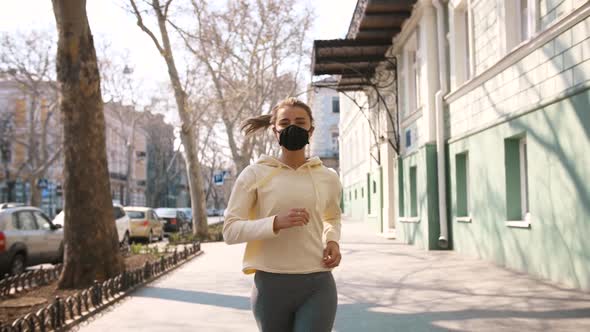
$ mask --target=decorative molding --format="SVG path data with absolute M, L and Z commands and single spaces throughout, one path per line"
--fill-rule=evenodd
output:
M 530 213 L 526 213 L 524 220 L 508 221 L 506 221 L 506 226 L 516 228 L 526 228 L 530 229 L 531 227 L 531 215 Z
M 531 223 L 527 221 L 506 221 L 506 226 L 514 228 L 526 228 L 530 229 L 531 227 Z
M 553 23 L 550 27 L 534 36 L 533 38 L 523 43 L 510 52 L 503 58 L 494 65 L 478 75 L 474 77 L 455 90 L 446 95 L 444 99 L 446 103 L 452 103 L 482 85 L 487 81 L 491 79 L 518 62 L 538 49 L 548 42 L 554 39 L 580 22 L 590 16 L 590 2 L 580 8 L 572 12 L 564 18 Z
M 354 39 L 359 31 L 360 24 L 365 13 L 369 0 L 357 0 L 356 7 L 352 17 L 346 37 L 346 39 Z
M 480 133 L 494 127 L 508 122 L 525 115 L 539 110 L 575 95 L 590 89 L 590 81 L 587 81 L 564 91 L 555 96 L 550 97 L 532 105 L 520 109 L 508 115 L 502 116 L 493 122 L 468 131 L 454 137 L 447 139 L 447 144 L 452 144 Z
M 463 216 L 461 217 L 457 217 L 455 218 L 456 222 L 465 223 L 470 223 L 472 222 L 472 218 L 469 216 Z
M 420 218 L 418 217 L 398 217 L 398 220 L 402 223 L 420 223 Z

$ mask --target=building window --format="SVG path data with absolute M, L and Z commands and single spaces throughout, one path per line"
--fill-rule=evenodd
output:
M 372 211 L 371 200 L 370 187 L 371 189 L 370 183 L 371 185 L 371 178 L 370 174 L 367 174 L 367 206 L 368 214 L 370 215 Z
M 417 217 L 418 215 L 418 210 L 417 189 L 417 167 L 415 166 L 410 168 L 410 198 L 411 202 L 410 211 L 410 217 Z
M 451 13 L 450 21 L 451 27 L 451 43 L 452 47 L 450 48 L 451 56 L 451 83 L 453 88 L 457 88 L 470 79 L 474 71 L 473 66 L 474 62 L 472 58 L 473 54 L 472 29 L 472 17 L 468 2 L 467 0 L 457 2 Z
M 421 100 L 420 77 L 420 59 L 417 51 L 412 51 L 414 52 L 410 52 L 410 60 L 412 68 L 413 83 L 413 110 L 418 110 L 421 106 Z
M 405 46 L 405 54 L 403 62 L 406 72 L 404 76 L 406 84 L 404 100 L 406 99 L 407 110 L 405 116 L 414 112 L 420 109 L 422 105 L 421 99 L 421 60 L 419 48 L 420 40 L 419 39 L 420 32 L 418 27 L 409 39 Z
M 338 153 L 339 151 L 339 133 L 338 131 L 334 131 L 331 133 L 332 145 L 332 150 L 334 153 Z
M 405 118 L 408 112 L 407 110 L 406 95 L 405 93 L 406 89 L 406 72 L 405 61 L 404 56 L 398 56 L 399 67 L 400 69 L 399 72 L 398 82 L 402 84 L 396 84 L 398 89 L 398 96 L 401 96 L 398 99 L 399 107 L 402 119 Z
M 357 198 L 357 191 L 355 188 L 354 193 L 355 201 Z
M 333 98 L 332 96 L 332 112 L 335 113 L 340 113 L 340 109 L 339 98 L 338 96 L 334 96 Z
M 398 161 L 398 196 L 399 216 L 404 218 L 405 214 L 405 205 L 404 207 L 405 202 L 404 197 L 405 197 L 404 192 L 404 185 L 403 187 L 404 179 L 404 175 L 403 162 L 401 158 Z
M 526 217 L 529 212 L 529 201 L 528 196 L 529 192 L 528 183 L 528 162 L 526 137 L 505 139 L 505 154 L 506 196 L 507 220 L 526 220 Z
M 456 201 L 457 207 L 456 216 L 461 217 L 465 217 L 469 215 L 469 190 L 468 159 L 468 153 L 462 153 L 456 155 L 455 159 L 456 163 Z
M 361 188 L 361 198 L 364 198 L 364 188 Z
M 405 146 L 406 148 L 410 148 L 412 144 L 411 135 L 411 131 L 409 128 L 405 133 Z
M 521 44 L 523 42 L 530 39 L 537 30 L 538 22 L 538 0 L 504 0 L 505 18 L 505 23 L 504 27 L 505 31 L 506 47 L 506 51 L 509 51 Z
M 373 194 L 377 193 L 376 192 L 376 181 L 373 180 Z
M 520 32 L 520 36 L 521 42 L 530 38 L 530 25 L 529 4 L 529 0 L 518 0 L 520 4 L 519 13 Z

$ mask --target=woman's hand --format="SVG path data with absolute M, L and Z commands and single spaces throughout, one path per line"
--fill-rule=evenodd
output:
M 273 230 L 276 234 L 282 229 L 286 229 L 288 228 L 307 225 L 310 219 L 310 215 L 305 208 L 293 208 L 285 212 L 281 213 L 276 216 L 273 225 Z
M 323 253 L 323 262 L 324 266 L 328 268 L 332 268 L 337 267 L 340 263 L 341 259 L 341 255 L 338 243 L 333 241 L 329 241 L 326 246 Z

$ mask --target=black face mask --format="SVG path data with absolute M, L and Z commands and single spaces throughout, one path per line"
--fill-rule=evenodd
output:
M 309 142 L 309 133 L 307 130 L 296 125 L 290 125 L 279 132 L 280 134 L 279 144 L 289 150 L 294 151 L 299 150 L 305 147 Z

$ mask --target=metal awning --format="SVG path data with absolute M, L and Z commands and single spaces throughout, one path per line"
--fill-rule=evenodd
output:
M 339 75 L 338 88 L 342 90 L 358 89 L 368 77 L 373 75 L 378 64 L 385 60 L 386 51 L 392 46 L 393 37 L 400 32 L 403 22 L 410 17 L 412 8 L 418 0 L 358 0 L 354 14 L 351 21 L 346 39 L 328 40 L 315 40 L 312 55 L 312 75 Z

